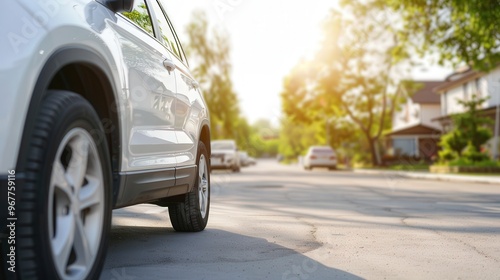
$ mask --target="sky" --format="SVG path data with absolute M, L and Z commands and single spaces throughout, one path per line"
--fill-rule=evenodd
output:
M 212 25 L 227 31 L 231 41 L 231 55 L 233 67 L 232 75 L 234 87 L 240 102 L 240 107 L 244 116 L 252 123 L 262 118 L 270 120 L 273 124 L 278 124 L 281 113 L 280 95 L 284 78 L 289 72 L 301 59 L 313 53 L 318 45 L 321 38 L 321 23 L 332 8 L 338 7 L 338 1 L 331 0 L 191 0 L 162 0 L 182 42 L 187 43 L 185 27 L 190 20 L 192 12 L 198 9 L 205 10 Z M 451 70 L 434 66 L 415 68 L 412 72 L 412 77 L 419 80 L 427 79 L 432 80 L 443 79 Z

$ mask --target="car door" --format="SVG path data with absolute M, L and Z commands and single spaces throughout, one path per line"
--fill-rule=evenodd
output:
M 155 31 L 151 10 L 145 0 L 136 0 L 132 12 L 123 12 L 118 17 L 116 29 L 128 72 L 129 92 L 127 108 L 129 119 L 125 122 L 127 126 L 125 130 L 127 143 L 126 156 L 129 165 L 121 168 L 127 171 L 156 170 L 168 168 L 175 168 L 176 162 L 175 156 L 177 139 L 175 132 L 175 107 L 176 77 L 172 72 L 167 70 L 165 63 L 171 61 L 171 57 L 155 36 Z
M 176 69 L 175 73 L 177 85 L 175 110 L 175 131 L 178 143 L 177 146 L 178 153 L 176 159 L 178 167 L 195 165 L 199 133 L 202 119 L 207 117 L 208 112 L 201 97 L 198 85 L 190 73 L 185 55 L 181 45 L 169 20 L 164 6 L 160 4 L 157 0 L 149 0 L 154 11 L 158 24 L 161 28 L 163 42 L 169 49 L 171 53 L 172 61 L 175 65 Z
M 123 182 L 124 186 L 119 196 L 120 206 L 130 205 L 168 196 L 171 189 L 176 183 L 175 173 L 177 150 L 177 137 L 175 131 L 176 77 L 173 72 L 171 56 L 159 39 L 158 32 L 151 9 L 146 0 L 135 0 L 133 11 L 118 13 L 116 24 L 110 23 L 122 51 L 121 55 L 125 65 L 125 74 L 128 84 L 124 103 L 121 107 L 122 117 L 127 118 L 123 123 L 122 133 L 123 141 L 123 162 L 120 175 L 124 178 Z

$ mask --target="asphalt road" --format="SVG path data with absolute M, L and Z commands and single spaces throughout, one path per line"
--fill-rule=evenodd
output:
M 297 166 L 282 166 L 272 161 L 260 161 L 257 166 L 246 168 L 239 174 L 216 172 L 212 173 L 212 201 L 209 225 L 202 233 L 176 233 L 171 227 L 167 209 L 150 205 L 140 205 L 114 211 L 110 245 L 102 279 L 130 280 L 137 279 L 447 279 L 500 279 L 500 186 L 406 179 L 379 175 L 354 174 L 349 172 L 320 170 L 305 171 Z

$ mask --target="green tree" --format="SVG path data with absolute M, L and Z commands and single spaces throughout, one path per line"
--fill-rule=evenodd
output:
M 153 34 L 152 24 L 145 4 L 143 3 L 133 9 L 133 11 L 129 12 L 123 12 L 124 17 L 125 16 L 137 24 L 149 33 Z
M 231 65 L 229 40 L 227 36 L 216 30 L 212 30 L 212 36 L 209 35 L 209 25 L 205 13 L 198 11 L 193 14 L 191 21 L 187 27 L 189 42 L 187 49 L 187 53 L 193 66 L 193 74 L 200 84 L 204 97 L 209 108 L 213 139 L 236 139 L 239 146 L 246 145 L 249 132 L 247 123 L 240 115 L 239 105 L 237 96 L 233 88 L 231 77 Z
M 313 90 L 314 84 L 314 79 L 312 63 L 305 61 L 301 61 L 285 78 L 283 82 L 283 89 L 281 93 L 282 108 L 284 116 L 281 122 L 279 153 L 284 156 L 287 160 L 296 160 L 298 156 L 304 154 L 308 147 L 312 145 L 316 145 L 324 141 L 321 137 L 321 133 L 325 127 L 320 125 L 320 121 L 317 116 L 318 112 L 312 107 L 314 103 L 314 94 Z
M 464 62 L 473 65 L 476 69 L 489 70 L 496 66 L 500 61 L 500 30 L 498 26 L 500 21 L 500 0 L 440 0 L 426 1 L 404 0 L 376 0 L 371 2 L 371 6 L 377 6 L 381 8 L 389 6 L 401 17 L 403 28 L 398 34 L 400 45 L 405 48 L 412 46 L 422 54 L 430 50 L 437 49 L 440 54 L 441 62 L 451 61 L 457 63 Z
M 367 147 L 373 165 L 381 164 L 381 140 L 384 130 L 390 127 L 391 116 L 401 102 L 401 98 L 397 86 L 399 82 L 395 74 L 400 67 L 394 57 L 395 53 L 403 54 L 399 48 L 388 16 L 381 10 L 371 10 L 360 4 L 351 4 L 349 13 L 333 11 L 324 23 L 324 37 L 320 48 L 312 61 L 302 61 L 290 73 L 285 80 L 282 98 L 283 111 L 286 117 L 285 124 L 308 125 L 315 129 L 307 129 L 308 133 L 315 133 L 314 141 L 331 145 L 335 148 L 351 146 L 344 144 L 354 142 L 361 137 L 367 145 L 355 145 L 357 149 Z M 283 132 L 289 146 L 285 148 L 292 154 L 296 154 L 298 149 L 303 149 L 304 142 L 299 139 L 288 139 L 296 134 L 293 128 L 283 127 Z
M 317 85 L 316 107 L 322 108 L 325 115 L 330 115 L 339 119 L 343 119 L 347 116 L 359 130 L 363 136 L 369 148 L 372 164 L 377 165 L 381 164 L 380 141 L 384 130 L 389 128 L 392 114 L 400 102 L 397 78 L 395 72 L 399 67 L 393 57 L 394 52 L 398 51 L 396 37 L 391 28 L 391 23 L 383 11 L 360 9 L 358 4 L 355 9 L 351 9 L 354 16 L 348 16 L 334 10 L 324 25 L 324 41 L 315 61 Z
M 443 136 L 440 143 L 443 149 L 439 154 L 441 162 L 448 162 L 463 158 L 472 162 L 479 162 L 488 158 L 487 155 L 481 152 L 481 146 L 485 144 L 492 136 L 491 130 L 486 127 L 492 124 L 492 120 L 479 114 L 478 109 L 487 99 L 485 98 L 479 98 L 474 94 L 471 100 L 465 101 L 459 100 L 458 102 L 466 109 L 465 113 L 458 114 L 453 116 L 454 124 L 453 130 Z

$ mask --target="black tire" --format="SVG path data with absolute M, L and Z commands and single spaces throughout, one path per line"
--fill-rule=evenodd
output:
M 169 213 L 171 224 L 176 231 L 183 232 L 198 232 L 204 230 L 208 222 L 210 206 L 210 164 L 207 150 L 203 142 L 199 142 L 198 147 L 197 162 L 196 160 L 197 169 L 194 187 L 185 197 L 185 201 L 183 202 L 169 207 Z M 202 204 L 203 197 L 206 204 Z M 203 208 L 201 205 L 207 206 Z
M 64 91 L 50 91 L 44 100 L 36 118 L 36 125 L 29 135 L 28 154 L 22 165 L 26 167 L 26 183 L 20 194 L 21 205 L 19 209 L 18 246 L 18 267 L 21 279 L 98 279 L 104 262 L 111 222 L 111 173 L 108 149 L 104 131 L 98 116 L 89 102 L 75 93 Z M 59 258 L 56 258 L 57 244 L 62 244 Z M 83 262 L 83 267 L 71 266 L 77 262 Z

